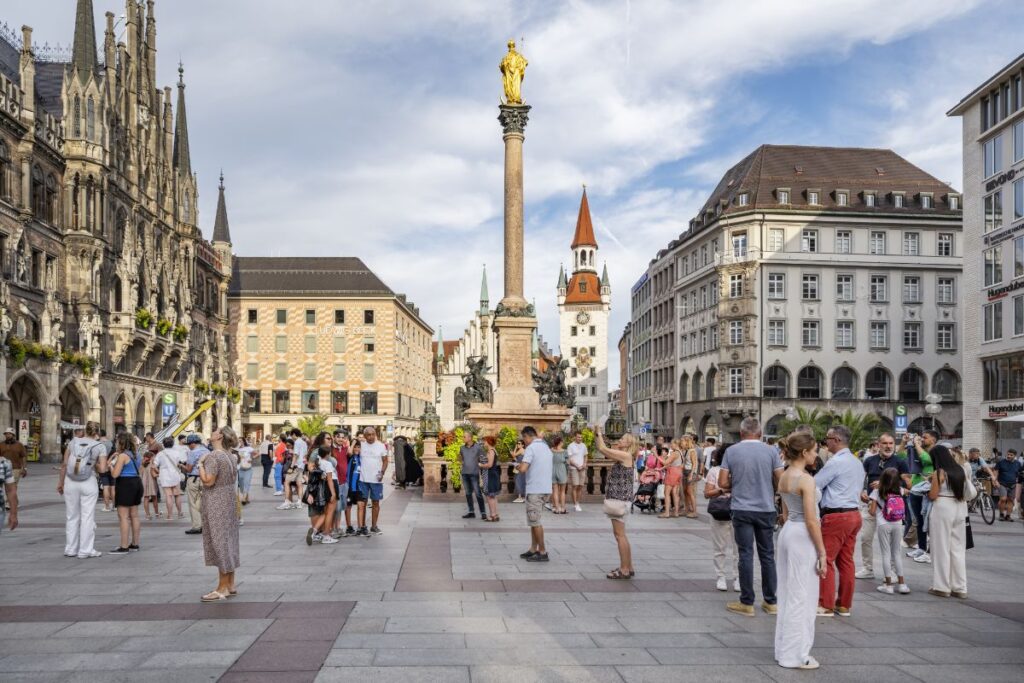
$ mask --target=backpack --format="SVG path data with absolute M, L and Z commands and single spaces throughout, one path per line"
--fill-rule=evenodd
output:
M 882 514 L 883 518 L 888 522 L 903 522 L 905 515 L 905 504 L 902 497 L 894 494 L 889 494 L 886 499 L 883 507 Z
M 75 444 L 74 451 L 69 454 L 65 474 L 68 479 L 78 482 L 84 482 L 94 477 L 95 473 L 95 465 L 99 455 L 97 448 L 102 448 L 102 444 L 94 441 L 80 441 Z M 106 455 L 104 448 L 102 455 Z

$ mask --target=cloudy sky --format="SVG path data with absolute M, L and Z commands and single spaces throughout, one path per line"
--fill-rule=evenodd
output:
M 559 263 L 571 261 L 569 248 L 583 182 L 613 286 L 611 355 L 629 315 L 629 289 L 658 249 L 679 234 L 724 171 L 761 143 L 890 147 L 934 175 L 961 188 L 959 121 L 945 118 L 948 107 L 1024 49 L 1017 27 L 1024 25 L 1024 4 L 1014 0 L 687 0 L 430 0 L 324 0 L 302 3 L 262 0 L 157 0 L 158 74 L 161 84 L 174 84 L 179 56 L 185 66 L 192 159 L 201 183 L 201 222 L 207 235 L 212 231 L 217 173 L 224 167 L 235 252 L 246 255 L 357 255 L 395 290 L 408 293 L 432 327 L 442 326 L 446 338 L 458 337 L 475 308 L 481 267 L 487 264 L 493 304 L 501 296 L 502 142 L 496 115 L 501 88 L 497 66 L 509 37 L 524 38 L 521 50 L 530 60 L 523 96 L 533 107 L 525 141 L 526 297 L 536 299 L 542 333 L 557 351 L 556 281 Z M 75 0 L 3 0 L 1 22 L 33 25 L 37 42 L 71 43 Z M 94 0 L 98 36 L 102 36 L 104 11 L 124 12 L 119 0 Z

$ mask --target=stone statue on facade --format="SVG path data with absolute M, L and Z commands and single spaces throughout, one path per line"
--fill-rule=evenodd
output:
M 533 369 L 532 372 L 535 388 L 539 396 L 541 405 L 557 405 L 569 408 L 574 407 L 575 401 L 574 390 L 565 382 L 565 374 L 570 362 L 566 359 L 562 359 L 556 364 L 549 364 L 543 372 Z
M 16 257 L 16 280 L 21 283 L 27 283 L 28 273 L 27 259 L 24 250 L 23 246 L 20 245 Z

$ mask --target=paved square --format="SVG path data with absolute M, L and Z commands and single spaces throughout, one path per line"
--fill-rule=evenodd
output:
M 736 594 L 715 591 L 707 520 L 664 520 L 633 514 L 628 524 L 638 575 L 632 582 L 610 582 L 603 575 L 618 563 L 609 525 L 597 505 L 586 505 L 583 513 L 545 517 L 551 562 L 531 565 L 517 558 L 528 542 L 522 505 L 505 503 L 499 524 L 461 519 L 463 504 L 423 502 L 418 492 L 390 491 L 382 506 L 383 536 L 344 539 L 335 546 L 305 546 L 306 512 L 274 510 L 277 499 L 256 485 L 255 502 L 245 509 L 238 596 L 229 602 L 204 605 L 197 600 L 216 583 L 215 570 L 203 566 L 200 538 L 184 535 L 188 521 L 144 521 L 140 553 L 83 560 L 63 558 L 63 501 L 54 493 L 55 477 L 51 466 L 33 465 L 20 488 L 23 504 L 20 529 L 0 534 L 0 681 L 274 681 L 620 681 L 906 681 L 1016 681 L 1024 667 L 1024 595 L 1020 590 L 1024 552 L 1024 525 L 974 521 L 975 548 L 968 553 L 970 601 L 929 597 L 930 567 L 908 562 L 909 596 L 884 596 L 875 591 L 876 582 L 859 581 L 853 617 L 818 620 L 814 654 L 823 666 L 815 673 L 777 668 L 772 658 L 773 619 L 759 612 L 754 619 L 727 614 L 722 605 Z M 116 514 L 98 512 L 97 548 L 106 551 L 116 546 Z

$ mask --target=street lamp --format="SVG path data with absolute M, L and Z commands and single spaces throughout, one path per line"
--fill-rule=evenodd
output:
M 924 409 L 926 413 L 930 415 L 932 420 L 932 429 L 935 430 L 936 420 L 936 415 L 942 411 L 941 402 L 943 397 L 939 394 L 933 393 L 929 393 L 924 397 L 927 403 Z

